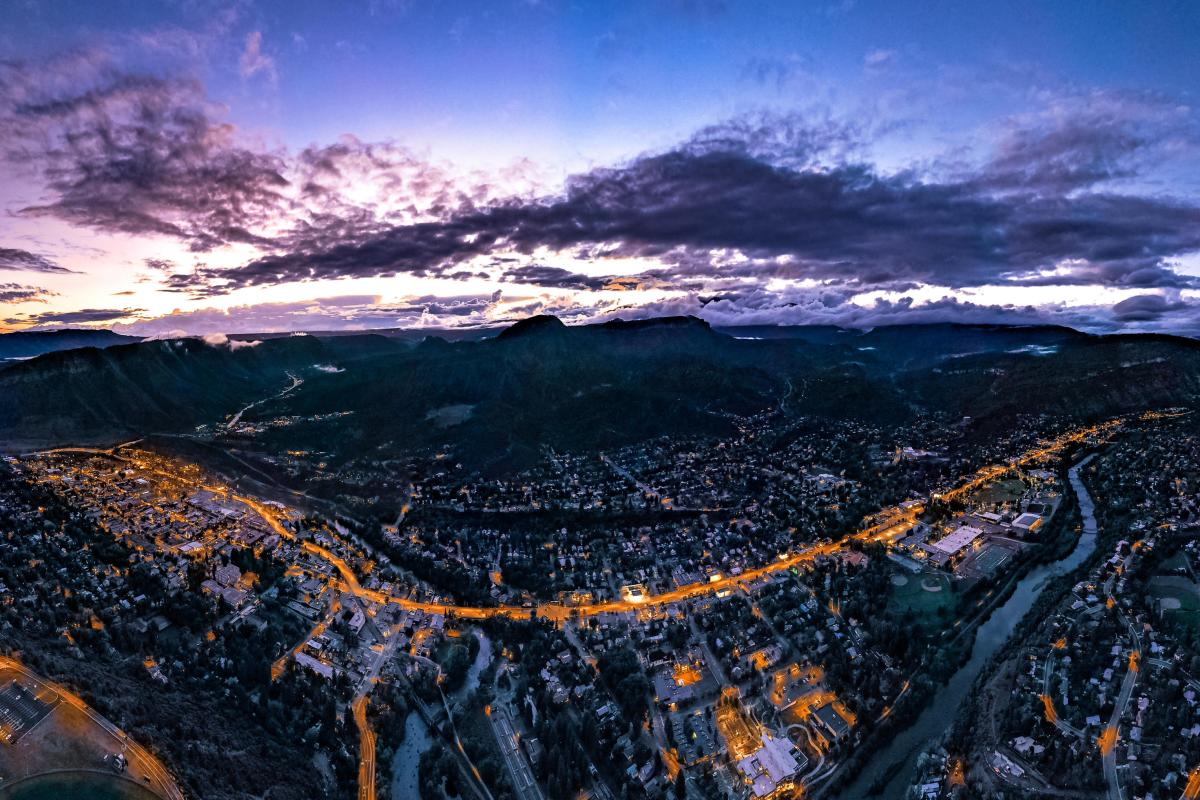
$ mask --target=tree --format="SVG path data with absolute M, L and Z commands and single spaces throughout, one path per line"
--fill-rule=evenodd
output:
M 467 648 L 460 644 L 454 644 L 448 651 L 441 665 L 446 678 L 446 688 L 452 692 L 462 686 L 470 665 L 470 659 Z

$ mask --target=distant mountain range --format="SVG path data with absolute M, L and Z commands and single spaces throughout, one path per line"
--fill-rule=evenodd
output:
M 789 413 L 896 423 L 928 410 L 972 417 L 980 430 L 1010 424 L 1018 414 L 1043 412 L 1083 418 L 1154 407 L 1195 404 L 1200 396 L 1200 342 L 1163 335 L 1091 335 L 1064 328 L 945 325 L 895 326 L 860 332 L 821 327 L 715 329 L 699 319 L 682 317 L 568 327 L 546 316 L 526 319 L 487 338 L 456 340 L 379 333 L 261 337 L 214 346 L 193 338 L 54 351 L 0 368 L 0 437 L 11 447 L 67 442 L 99 442 L 152 432 L 185 432 L 203 423 L 219 423 L 253 401 L 264 400 L 244 414 L 244 421 L 349 412 L 335 418 L 269 429 L 264 444 L 272 448 L 313 448 L 348 454 L 447 446 L 478 466 L 528 463 L 544 445 L 568 451 L 618 446 L 662 434 L 712 434 L 733 431 L 734 417 L 778 407 Z M 304 380 L 296 391 L 271 400 L 291 382 L 290 374 Z
M 86 347 L 107 347 L 112 345 L 138 342 L 141 338 L 122 335 L 106 330 L 82 329 L 64 329 L 52 331 L 22 331 L 4 334 L 0 334 L 0 361 L 6 361 L 30 358 L 49 352 Z

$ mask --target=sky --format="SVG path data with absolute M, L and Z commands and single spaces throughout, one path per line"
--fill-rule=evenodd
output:
M 142 335 L 493 325 L 550 312 L 569 322 L 693 313 L 715 324 L 826 324 L 854 327 L 930 322 L 1061 324 L 1096 332 L 1160 331 L 1200 336 L 1200 58 L 1200 6 L 1192 2 L 1083 2 L 643 0 L 639 2 L 311 0 L 108 0 L 104 2 L 0 1 L 0 330 L 101 327 Z

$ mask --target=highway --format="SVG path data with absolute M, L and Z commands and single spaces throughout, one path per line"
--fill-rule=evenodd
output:
M 13 670 L 32 685 L 47 688 L 57 694 L 61 700 L 84 714 L 112 737 L 125 755 L 128 763 L 149 778 L 148 787 L 167 800 L 184 800 L 184 796 L 169 773 L 157 758 L 112 723 L 93 710 L 78 697 L 65 688 L 33 673 L 17 660 L 0 655 L 0 668 Z
M 1200 766 L 1192 769 L 1188 776 L 1188 778 L 1180 800 L 1196 800 L 1200 795 Z
M 225 426 L 227 430 L 233 428 L 239 423 L 242 415 L 254 407 L 272 400 L 282 398 L 303 384 L 302 379 L 288 372 L 288 377 L 292 379 L 293 383 L 278 394 L 274 395 L 252 402 L 237 412 L 229 421 Z
M 1101 751 L 1103 771 L 1107 785 L 1107 800 L 1125 800 L 1117 772 L 1116 755 L 1116 744 L 1118 739 L 1119 721 L 1127 706 L 1136 681 L 1136 670 L 1128 670 L 1123 679 L 1121 689 L 1108 725 L 1100 737 L 1098 743 Z
M 387 633 L 387 639 L 370 668 L 363 678 L 351 707 L 356 723 L 360 732 L 360 743 L 359 800 L 375 800 L 375 737 L 365 716 L 367 697 L 378 681 L 380 671 L 394 656 L 401 640 L 401 626 L 398 622 Z

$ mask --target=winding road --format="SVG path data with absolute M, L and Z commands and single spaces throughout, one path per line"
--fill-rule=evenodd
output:
M 853 542 L 894 542 L 908 533 L 924 509 L 923 504 L 888 508 L 874 516 L 879 521 L 838 542 L 823 541 L 799 549 L 766 564 L 712 581 L 688 584 L 666 592 L 643 596 L 636 600 L 617 600 L 577 605 L 547 602 L 531 607 L 506 605 L 487 607 L 457 605 L 452 602 L 427 602 L 388 594 L 361 586 L 355 573 L 343 559 L 328 549 L 307 541 L 300 543 L 303 550 L 330 563 L 340 575 L 339 588 L 359 598 L 432 614 L 451 614 L 464 619 L 482 619 L 494 617 L 525 618 L 535 615 L 559 623 L 573 618 L 634 611 L 641 608 L 668 605 L 740 587 L 808 562 L 844 551 Z M 958 486 L 939 495 L 939 499 L 948 500 L 969 493 L 1015 468 L 1060 452 L 1094 434 L 1109 432 L 1121 424 L 1120 419 L 1070 432 L 1010 460 L 1008 464 L 984 467 Z M 231 498 L 254 510 L 282 538 L 295 540 L 295 534 L 281 522 L 281 512 L 252 498 L 230 493 Z M 204 486 L 211 491 L 226 493 L 222 487 Z
M 483 619 L 493 617 L 528 618 L 535 615 L 561 624 L 573 618 L 636 611 L 641 608 L 668 605 L 741 587 L 821 557 L 841 552 L 853 542 L 893 542 L 910 532 L 924 509 L 923 503 L 885 509 L 873 517 L 876 522 L 838 542 L 823 540 L 780 556 L 775 561 L 709 582 L 698 582 L 634 600 L 615 600 L 577 605 L 548 602 L 531 607 L 504 605 L 492 607 L 464 606 L 449 602 L 426 602 L 362 587 L 354 571 L 341 556 L 311 541 L 300 541 L 300 550 L 328 562 L 339 575 L 329 583 L 356 598 L 431 614 L 453 615 L 465 619 Z M 1068 432 L 1000 465 L 986 466 L 954 488 L 932 496 L 936 499 L 949 500 L 962 496 L 1018 467 L 1051 456 L 1096 434 L 1107 434 L 1124 422 L 1118 418 L 1109 422 Z M 350 707 L 359 730 L 361 750 L 359 800 L 374 800 L 374 738 L 366 719 L 366 692 L 362 692 Z M 297 541 L 295 533 L 285 524 L 287 508 L 264 503 L 221 486 L 205 485 L 197 487 L 220 493 L 252 509 L 282 540 Z M 158 777 L 167 800 L 182 800 L 182 796 L 159 763 L 134 744 L 149 773 Z M 1109 800 L 1123 800 L 1115 776 L 1115 755 L 1105 755 L 1105 773 L 1111 774 Z M 1137 670 L 1132 667 L 1111 727 L 1115 727 L 1132 691 Z M 64 448 L 47 452 L 90 452 L 122 459 L 116 449 Z M 293 375 L 293 384 L 280 394 L 289 393 L 302 382 Z M 233 426 L 254 403 L 239 412 L 229 424 Z M 180 476 L 162 474 L 176 481 Z
M 271 400 L 282 398 L 296 389 L 303 383 L 303 379 L 293 375 L 289 371 L 288 377 L 292 379 L 293 383 L 282 391 L 274 395 L 252 402 L 240 410 L 226 423 L 225 427 L 228 431 L 238 424 L 242 416 L 253 407 L 267 402 Z

